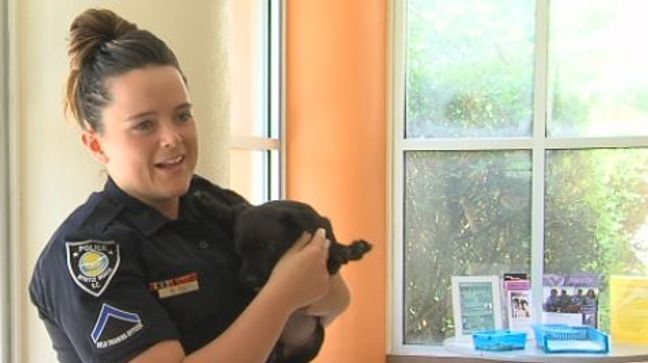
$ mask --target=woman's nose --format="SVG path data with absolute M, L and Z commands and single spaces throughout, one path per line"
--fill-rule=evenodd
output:
M 161 129 L 161 133 L 160 137 L 161 141 L 161 147 L 173 147 L 182 141 L 182 136 L 177 127 L 171 123 L 165 123 Z

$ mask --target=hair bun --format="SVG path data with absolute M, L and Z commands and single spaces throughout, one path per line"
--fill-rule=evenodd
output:
M 76 17 L 73 21 L 70 28 L 70 36 L 68 53 L 70 57 L 70 65 L 72 69 L 80 69 L 83 64 L 94 55 L 97 49 L 104 44 L 117 39 L 130 32 L 137 30 L 137 26 L 122 18 L 110 10 L 104 9 L 88 9 Z

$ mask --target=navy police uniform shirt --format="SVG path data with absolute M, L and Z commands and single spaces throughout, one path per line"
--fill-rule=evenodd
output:
M 153 208 L 127 195 L 109 178 L 103 191 L 92 194 L 87 201 L 68 217 L 45 247 L 37 263 L 30 285 L 30 296 L 44 322 L 60 362 L 120 362 L 129 360 L 162 340 L 180 340 L 187 355 L 214 339 L 232 323 L 252 298 L 251 293 L 244 291 L 238 281 L 239 261 L 234 250 L 232 234 L 233 222 L 232 214 L 222 212 L 247 201 L 235 193 L 218 187 L 195 175 L 188 193 L 181 197 L 179 218 L 171 221 Z M 226 207 L 215 212 L 206 209 L 195 195 L 206 193 Z

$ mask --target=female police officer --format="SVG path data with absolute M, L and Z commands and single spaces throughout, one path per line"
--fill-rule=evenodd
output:
M 320 230 L 313 236 L 304 234 L 278 264 L 264 288 L 254 297 L 242 290 L 237 282 L 238 261 L 232 246 L 232 221 L 225 217 L 216 220 L 191 196 L 197 192 L 208 193 L 226 206 L 247 202 L 235 193 L 218 187 L 193 174 L 197 156 L 196 128 L 185 80 L 174 54 L 160 39 L 109 11 L 92 9 L 84 12 L 73 21 L 70 32 L 70 71 L 65 105 L 81 126 L 82 141 L 93 157 L 105 166 L 109 177 L 102 192 L 92 193 L 87 201 L 71 214 L 54 234 L 39 258 L 30 286 L 30 294 L 50 335 L 61 362 L 263 362 L 269 354 L 290 314 L 300 309 L 330 321 L 348 305 L 348 290 L 339 276 L 329 277 L 325 267 L 328 241 Z

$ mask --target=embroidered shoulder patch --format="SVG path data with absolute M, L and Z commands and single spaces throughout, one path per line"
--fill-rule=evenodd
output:
M 89 240 L 77 242 L 66 242 L 66 252 L 68 269 L 73 280 L 81 289 L 98 298 L 105 290 L 118 269 L 120 262 L 119 245 L 112 241 L 104 241 Z
M 105 303 L 103 303 L 92 331 L 90 335 L 92 340 L 98 349 L 105 349 L 125 341 L 134 335 L 143 328 L 143 324 L 138 314 L 122 310 Z

